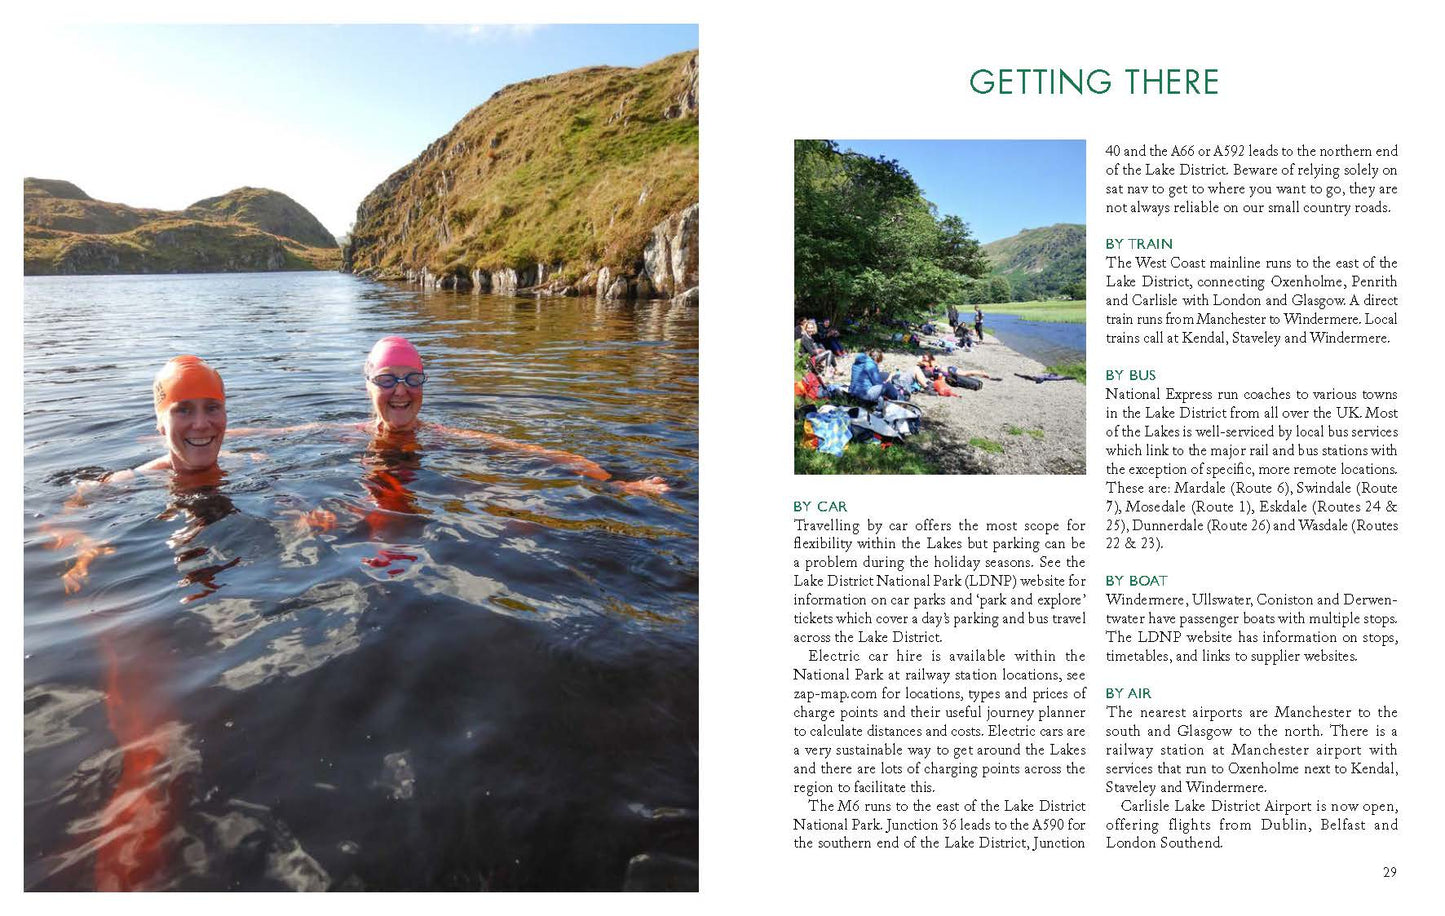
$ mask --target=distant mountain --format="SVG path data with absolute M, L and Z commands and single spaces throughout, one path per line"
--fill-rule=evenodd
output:
M 1015 298 L 1040 299 L 1061 295 L 1067 286 L 1085 280 L 1086 262 L 1085 249 L 1086 227 L 1080 224 L 1056 224 L 1051 226 L 1024 230 L 1013 236 L 985 244 L 981 248 L 991 263 L 991 275 L 1002 275 L 1008 279 Z
M 136 273 L 179 273 L 335 269 L 340 263 L 340 249 L 314 216 L 286 195 L 264 189 L 244 188 L 196 203 L 181 212 L 142 208 L 95 200 L 69 181 L 27 178 L 24 185 L 24 271 L 26 275 Z
M 591 67 L 523 82 L 502 88 L 369 194 L 360 205 L 345 254 L 345 269 L 374 278 L 407 280 L 437 287 L 505 292 L 519 289 L 618 298 L 676 296 L 697 284 L 698 154 L 698 54 L 690 50 L 639 68 Z

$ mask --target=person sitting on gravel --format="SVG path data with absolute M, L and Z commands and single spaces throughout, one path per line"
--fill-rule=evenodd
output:
M 835 355 L 817 343 L 813 336 L 817 334 L 817 324 L 810 320 L 805 320 L 800 326 L 800 333 L 798 337 L 800 349 L 807 357 L 810 367 L 816 372 L 826 369 L 830 378 L 839 374 Z
M 830 319 L 824 318 L 820 330 L 820 336 L 817 341 L 838 358 L 845 356 L 846 352 L 841 342 L 841 336 L 839 330 L 832 324 Z
M 817 373 L 828 370 L 828 377 L 837 376 L 838 372 L 838 358 L 822 348 L 814 338 L 818 331 L 818 325 L 809 319 L 799 326 L 798 347 L 808 358 L 808 366 Z
M 927 390 L 931 387 L 932 381 L 942 375 L 943 371 L 939 369 L 932 353 L 924 353 L 913 371 L 913 379 L 922 389 Z
M 860 400 L 872 403 L 881 399 L 892 400 L 903 400 L 907 398 L 898 384 L 900 380 L 897 373 L 884 377 L 880 367 L 882 356 L 881 350 L 875 349 L 865 353 L 860 352 L 855 359 L 851 372 L 849 393 Z

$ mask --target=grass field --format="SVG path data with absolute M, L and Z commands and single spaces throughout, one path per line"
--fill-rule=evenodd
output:
M 1081 300 L 1067 301 L 1052 300 L 1048 301 L 1013 302 L 982 305 L 985 316 L 985 326 L 989 314 L 1013 315 L 1025 320 L 1067 323 L 1084 323 L 1086 319 L 1086 301 Z M 960 312 L 966 320 L 972 315 L 971 307 L 960 307 Z
M 935 465 L 920 454 L 913 440 L 905 440 L 884 448 L 875 440 L 868 442 L 851 442 L 839 458 L 821 453 L 802 444 L 802 420 L 795 424 L 795 474 L 935 474 L 939 472 Z

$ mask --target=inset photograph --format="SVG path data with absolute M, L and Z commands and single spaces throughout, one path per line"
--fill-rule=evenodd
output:
M 794 396 L 795 474 L 1082 474 L 1085 470 L 1086 299 L 1085 143 L 1081 140 L 796 140 L 795 146 Z
M 698 882 L 698 561 L 699 58 L 697 26 L 65 26 L 26 34 L 47 91 L 28 95 L 17 155 L 24 161 L 24 888 L 37 891 L 241 891 L 696 890 Z

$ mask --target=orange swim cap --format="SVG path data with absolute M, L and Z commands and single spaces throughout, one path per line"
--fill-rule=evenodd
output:
M 154 402 L 157 415 L 163 414 L 169 405 L 175 402 L 197 398 L 209 398 L 225 401 L 224 386 L 221 377 L 213 368 L 197 357 L 183 354 L 168 361 L 157 374 L 154 383 Z

